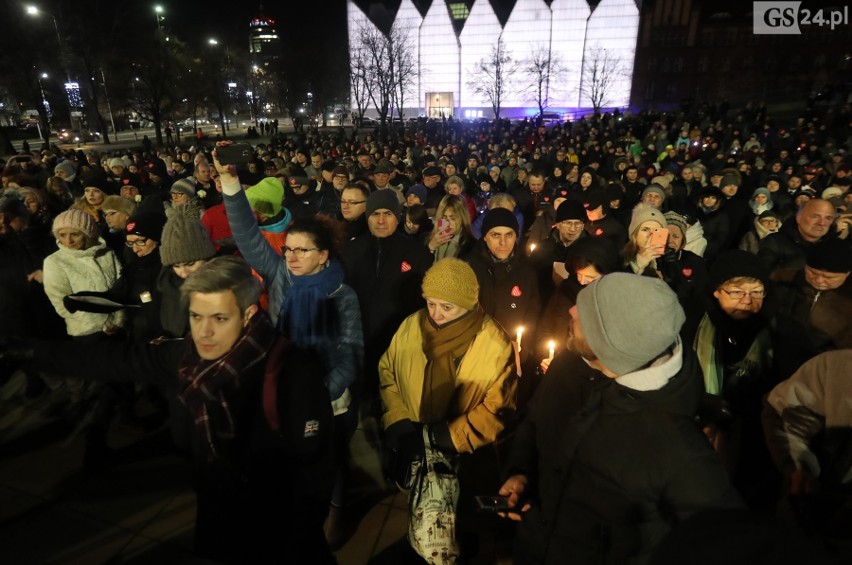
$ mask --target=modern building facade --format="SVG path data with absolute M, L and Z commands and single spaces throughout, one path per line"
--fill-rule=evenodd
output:
M 630 103 L 632 78 L 639 24 L 640 0 L 517 0 L 507 14 L 497 14 L 489 0 L 440 0 L 424 1 L 402 0 L 391 25 L 404 29 L 418 70 L 406 96 L 405 116 L 453 117 L 460 118 L 493 117 L 492 102 L 475 87 L 475 81 L 488 80 L 476 68 L 482 60 L 488 61 L 499 40 L 514 64 L 505 84 L 501 115 L 505 117 L 531 116 L 538 112 L 538 96 L 534 93 L 537 82 L 523 67 L 534 54 L 550 54 L 561 69 L 545 85 L 548 110 L 572 114 L 586 111 L 594 105 L 589 97 L 591 70 L 605 58 L 614 72 L 601 106 L 605 108 L 624 108 Z M 378 30 L 387 35 L 391 29 L 379 29 L 369 15 L 371 10 L 364 11 L 352 0 L 347 0 L 350 52 L 357 47 L 359 37 L 367 30 Z

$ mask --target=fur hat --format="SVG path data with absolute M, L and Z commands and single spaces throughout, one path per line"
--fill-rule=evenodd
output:
M 215 254 L 215 249 L 209 233 L 200 220 L 200 212 L 194 204 L 188 203 L 173 207 L 173 213 L 163 227 L 160 245 L 160 258 L 164 266 L 209 259 Z
M 472 311 L 478 302 L 479 285 L 473 270 L 466 262 L 456 258 L 446 258 L 436 262 L 425 274 L 422 284 L 422 296 L 443 300 Z
M 136 209 L 135 203 L 131 200 L 127 198 L 115 195 L 110 195 L 105 198 L 101 206 L 101 210 L 115 210 L 128 216 L 132 216 Z
M 368 198 L 366 204 L 366 214 L 368 217 L 374 212 L 379 209 L 387 209 L 398 216 L 400 212 L 400 205 L 396 190 L 392 189 L 375 190 Z
M 59 230 L 66 228 L 72 228 L 81 231 L 89 240 L 97 240 L 99 236 L 97 225 L 90 214 L 80 209 L 73 208 L 60 213 L 54 220 L 52 230 L 55 236 Z
M 108 161 L 108 166 L 111 168 L 115 167 L 119 167 L 126 168 L 126 164 L 123 159 L 116 157 L 113 158 Z
M 577 296 L 578 315 L 585 339 L 592 351 L 607 369 L 619 375 L 624 375 L 643 367 L 659 356 L 675 343 L 686 317 L 677 297 L 667 284 L 659 279 L 635 275 L 631 273 L 613 273 L 604 276 L 585 287 Z
M 196 194 L 195 183 L 191 180 L 187 178 L 183 178 L 173 183 L 170 189 L 171 192 L 178 192 L 182 194 L 186 195 L 191 198 L 194 198 Z
M 632 235 L 639 227 L 643 223 L 647 221 L 654 221 L 660 224 L 661 227 L 667 227 L 667 223 L 663 212 L 649 205 L 640 203 L 633 210 L 628 230 L 628 234 Z
M 494 227 L 510 227 L 518 237 L 519 227 L 518 221 L 513 212 L 503 208 L 496 207 L 487 211 L 483 218 L 481 233 L 484 238 Z

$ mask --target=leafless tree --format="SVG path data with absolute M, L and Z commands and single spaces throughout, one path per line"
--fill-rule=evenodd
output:
M 362 45 L 359 44 L 352 49 L 350 57 L 350 85 L 353 102 L 354 101 L 358 118 L 358 124 L 360 127 L 360 121 L 367 107 L 369 100 L 368 57 Z
M 413 34 L 405 27 L 394 24 L 387 36 L 373 26 L 365 25 L 360 27 L 351 45 L 352 58 L 350 62 L 350 85 L 359 114 L 362 115 L 368 99 L 372 102 L 383 124 L 386 122 L 388 115 L 395 111 L 401 117 L 405 100 L 416 80 L 418 68 L 414 55 L 412 40 Z
M 503 101 L 507 95 L 511 77 L 517 71 L 518 65 L 513 59 L 502 38 L 498 38 L 497 44 L 493 45 L 490 54 L 483 58 L 469 71 L 467 84 L 471 91 L 487 99 L 491 105 L 495 118 L 499 120 Z
M 416 83 L 419 72 L 419 65 L 416 59 L 411 39 L 417 35 L 412 33 L 409 27 L 394 23 L 389 35 L 389 51 L 391 55 L 390 64 L 394 85 L 393 104 L 397 115 L 402 119 L 405 99 Z
M 557 53 L 553 52 L 548 44 L 537 44 L 532 49 L 527 57 L 521 63 L 522 69 L 525 73 L 530 84 L 526 91 L 529 100 L 536 103 L 539 109 L 539 115 L 548 108 L 552 86 L 559 83 L 565 73 L 566 69 Z
M 590 50 L 590 57 L 584 62 L 581 76 L 580 91 L 581 97 L 589 101 L 593 108 L 595 113 L 599 113 L 601 109 L 607 107 L 611 102 L 615 86 L 626 74 L 625 65 L 623 59 L 612 51 L 602 47 L 596 46 Z

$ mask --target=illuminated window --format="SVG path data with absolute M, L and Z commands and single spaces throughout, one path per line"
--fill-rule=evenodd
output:
M 463 20 L 467 18 L 469 14 L 469 10 L 466 4 L 462 3 L 450 3 L 449 7 L 452 19 L 457 20 Z

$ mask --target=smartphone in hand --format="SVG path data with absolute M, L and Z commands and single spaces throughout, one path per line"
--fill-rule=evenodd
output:
M 652 247 L 656 247 L 665 246 L 667 242 L 669 234 L 669 230 L 666 228 L 659 228 L 652 231 L 650 236 L 649 245 Z
M 437 228 L 438 226 L 438 234 L 443 237 L 450 235 L 451 231 L 450 221 L 446 219 L 442 218 L 438 220 Z
M 479 511 L 488 512 L 505 512 L 518 511 L 511 508 L 508 503 L 508 497 L 500 495 L 481 495 L 475 497 Z

